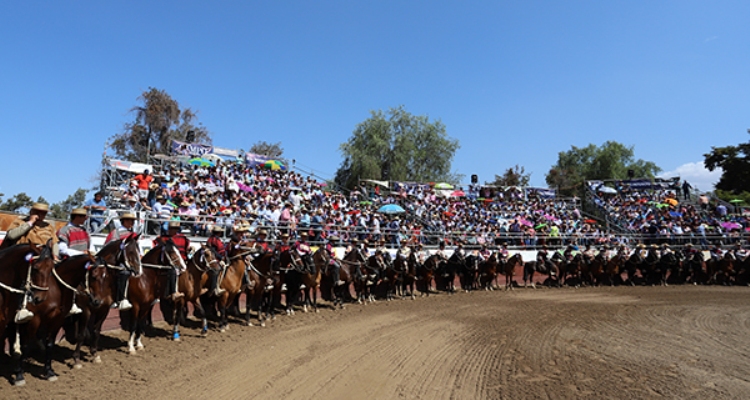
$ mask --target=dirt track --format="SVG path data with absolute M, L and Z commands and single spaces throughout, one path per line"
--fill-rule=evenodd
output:
M 621 288 L 548 289 L 444 295 L 363 306 L 351 304 L 343 311 L 322 310 L 319 314 L 298 314 L 292 317 L 280 316 L 266 328 L 233 325 L 227 333 L 211 332 L 206 340 L 198 337 L 197 330 L 185 329 L 183 343 L 168 342 L 166 330 L 158 329 L 145 342 L 146 349 L 133 357 L 123 352 L 126 335 L 119 331 L 107 333 L 102 365 L 88 363 L 79 371 L 55 362 L 60 379 L 54 383 L 38 380 L 39 368 L 31 368 L 26 387 L 15 388 L 6 380 L 0 382 L 0 398 L 94 398 L 163 398 L 366 399 L 421 398 L 425 399 L 530 398 L 747 398 L 750 386 L 750 288 L 693 287 Z M 5 378 L 10 376 L 6 355 L 0 370 Z M 61 357 L 70 355 L 70 346 L 64 343 Z

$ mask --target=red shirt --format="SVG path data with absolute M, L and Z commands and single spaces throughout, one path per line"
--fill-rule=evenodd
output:
M 153 180 L 153 176 L 149 175 L 138 174 L 133 178 L 137 183 L 138 190 L 139 189 L 144 190 L 148 190 L 150 184 Z

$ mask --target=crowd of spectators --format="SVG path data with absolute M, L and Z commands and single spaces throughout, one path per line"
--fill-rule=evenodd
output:
M 589 187 L 594 203 L 602 210 L 612 223 L 633 233 L 634 237 L 647 244 L 661 244 L 665 243 L 680 245 L 688 243 L 699 244 L 705 249 L 714 244 L 724 245 L 742 240 L 750 225 L 747 217 L 740 212 L 733 212 L 735 207 L 724 203 L 716 199 L 711 200 L 706 192 L 692 197 L 689 184 L 683 183 L 682 198 L 679 190 L 680 186 L 663 188 L 655 190 L 637 190 L 616 181 L 614 188 L 608 189 L 602 187 L 600 183 Z
M 119 209 L 138 212 L 147 217 L 147 233 L 158 234 L 170 220 L 180 220 L 184 230 L 195 236 L 208 236 L 214 226 L 222 226 L 227 236 L 239 225 L 244 225 L 252 232 L 263 227 L 273 237 L 286 232 L 293 237 L 306 230 L 312 243 L 328 239 L 340 244 L 356 238 L 361 241 L 377 242 L 383 238 L 390 247 L 399 247 L 403 243 L 436 244 L 441 241 L 479 246 L 506 244 L 523 248 L 533 248 L 541 246 L 625 244 L 633 241 L 649 243 L 698 243 L 707 245 L 715 236 L 726 242 L 738 239 L 748 224 L 746 218 L 730 215 L 723 204 L 710 205 L 704 194 L 694 202 L 680 202 L 672 190 L 638 191 L 618 184 L 612 194 L 590 188 L 595 204 L 606 213 L 611 223 L 624 227 L 633 234 L 617 234 L 582 213 L 579 199 L 557 199 L 512 188 L 501 190 L 489 187 L 469 186 L 465 192 L 460 188 L 444 190 L 433 184 L 402 183 L 388 189 L 378 182 L 371 181 L 348 193 L 327 188 L 325 183 L 295 171 L 270 170 L 261 165 L 253 167 L 226 160 L 215 166 L 198 166 L 174 163 L 135 175 L 122 189 Z M 387 213 L 377 211 L 388 203 L 404 208 L 403 213 Z

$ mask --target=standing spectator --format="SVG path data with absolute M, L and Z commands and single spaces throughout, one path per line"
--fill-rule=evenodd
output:
M 147 168 L 142 174 L 139 174 L 134 177 L 133 180 L 136 181 L 138 192 L 139 198 L 148 198 L 149 192 L 149 187 L 154 178 L 150 174 L 150 172 Z
M 692 188 L 688 181 L 685 180 L 682 185 L 683 196 L 684 200 L 690 200 L 690 191 Z
M 701 210 L 705 212 L 706 211 L 708 210 L 709 201 L 708 196 L 704 193 L 699 196 L 699 202 Z
M 89 221 L 89 227 L 91 232 L 95 232 L 100 230 L 102 225 L 104 221 L 103 217 L 104 213 L 107 208 L 106 202 L 103 200 L 103 192 L 99 191 L 94 194 L 94 198 L 89 200 L 85 202 L 84 207 L 90 213 L 91 217 Z

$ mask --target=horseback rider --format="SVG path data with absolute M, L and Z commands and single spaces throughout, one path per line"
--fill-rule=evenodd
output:
M 309 243 L 307 242 L 308 238 L 308 232 L 302 231 L 299 235 L 299 239 L 295 242 L 294 246 L 303 263 L 302 267 L 304 272 L 311 274 L 315 274 L 315 269 L 314 265 L 312 261 L 312 252 Z
M 698 250 L 694 248 L 692 243 L 687 243 L 683 249 L 683 254 L 686 260 L 690 260 L 698 251 Z
M 478 255 L 479 262 L 483 262 L 487 261 L 490 257 L 491 256 L 491 252 L 488 248 L 487 244 L 485 243 L 481 245 L 481 249 L 479 250 Z
M 30 244 L 42 246 L 51 240 L 53 257 L 56 263 L 59 258 L 58 238 L 55 232 L 54 225 L 44 220 L 49 210 L 49 206 L 44 203 L 34 203 L 31 208 L 28 217 L 20 217 L 14 220 L 7 229 L 6 236 L 0 248 L 6 248 L 16 244 Z M 18 310 L 15 317 L 15 322 L 19 324 L 25 323 L 32 319 L 34 314 L 26 308 L 27 296 L 20 296 L 19 300 L 20 302 Z
M 275 274 L 279 274 L 280 270 L 288 266 L 279 266 L 281 254 L 285 252 L 289 252 L 291 249 L 291 245 L 289 242 L 290 237 L 288 233 L 284 233 L 280 236 L 280 240 L 277 244 L 274 249 L 273 256 L 271 264 L 271 269 Z M 281 292 L 286 291 L 286 284 L 284 283 L 281 288 Z
M 381 237 L 375 250 L 375 255 L 381 258 L 385 264 L 389 266 L 392 264 L 392 260 L 390 254 L 387 250 L 386 245 L 386 239 L 383 237 Z
M 572 245 L 568 245 L 564 251 L 563 254 L 564 260 L 568 263 L 570 263 L 573 259 L 573 251 L 578 250 Z
M 153 245 L 163 244 L 171 239 L 178 250 L 182 259 L 186 262 L 188 253 L 190 248 L 190 244 L 189 239 L 180 232 L 180 222 L 172 220 L 168 224 L 168 228 L 166 233 L 159 236 L 153 241 Z M 178 266 L 174 266 L 168 269 L 168 277 L 167 294 L 174 301 L 183 297 L 184 297 L 184 294 L 178 291 L 177 282 L 179 274 L 177 270 Z
M 537 265 L 544 265 L 549 270 L 551 262 L 548 257 L 547 245 L 543 245 L 541 249 L 537 253 L 536 257 Z
M 253 248 L 261 255 L 266 253 L 266 252 L 270 251 L 270 246 L 266 239 L 267 237 L 267 231 L 261 228 L 256 231 L 255 239 L 251 246 Z
M 715 244 L 715 245 L 710 251 L 710 255 L 712 260 L 717 261 L 721 259 L 723 257 L 724 253 L 720 244 Z
M 662 244 L 661 257 L 665 257 L 664 256 L 669 254 L 673 254 L 673 252 L 669 245 L 667 243 L 663 243 L 665 244 Z
M 405 242 L 402 242 L 402 246 L 398 249 L 396 256 L 396 258 L 403 258 L 404 261 L 408 260 L 408 257 L 411 251 L 406 240 Z
M 591 263 L 595 256 L 594 249 L 593 250 L 590 244 L 586 244 L 585 250 L 582 252 L 584 262 L 588 265 L 591 264 Z
M 466 255 L 463 247 L 463 243 L 460 239 L 456 241 L 456 247 L 454 251 L 454 256 L 455 254 L 457 258 L 462 261 L 465 257 Z
M 439 259 L 442 261 L 446 261 L 448 258 L 445 248 L 445 242 L 441 240 L 439 243 L 439 247 L 435 254 L 438 255 Z
M 733 254 L 735 259 L 739 261 L 743 261 L 747 256 L 747 251 L 742 247 L 742 243 L 740 242 L 736 242 L 735 245 L 731 251 Z
M 423 245 L 421 243 L 417 243 L 415 251 L 417 252 L 415 254 L 418 265 L 418 266 L 422 266 L 426 260 L 427 258 L 427 252 L 423 249 Z
M 506 263 L 509 255 L 508 244 L 507 242 L 502 242 L 501 247 L 498 252 L 499 260 L 502 264 Z
M 325 250 L 327 253 L 329 260 L 329 267 L 331 270 L 330 276 L 331 276 L 333 285 L 336 286 L 344 285 L 346 282 L 340 279 L 340 272 L 341 266 L 337 260 L 334 252 L 332 242 L 338 241 L 338 237 L 334 236 L 327 237 L 329 238 L 324 239 L 325 243 Z
M 222 269 L 224 268 L 227 255 L 227 249 L 221 238 L 224 232 L 224 228 L 218 225 L 214 225 L 212 229 L 212 233 L 206 242 L 206 246 L 215 253 Z M 226 291 L 219 287 L 218 281 L 219 275 L 219 270 L 212 268 L 208 268 L 209 288 L 209 293 L 217 297 Z
M 59 252 L 61 256 L 66 257 L 83 254 L 89 254 L 91 240 L 87 230 L 84 225 L 87 218 L 87 211 L 83 208 L 77 208 L 71 211 L 69 223 L 57 232 Z M 75 304 L 75 299 L 68 314 L 72 315 L 81 313 L 83 311 Z
M 115 301 L 112 306 L 122 311 L 128 310 L 132 307 L 127 298 L 126 286 L 130 275 L 137 272 L 130 269 L 127 265 L 123 265 L 121 269 L 116 274 L 116 285 L 117 289 L 115 295 Z M 133 231 L 136 217 L 134 213 L 126 212 L 119 217 L 120 222 L 120 226 L 116 229 L 110 232 L 105 240 L 104 246 L 113 241 L 125 240 L 131 236 L 137 235 Z

